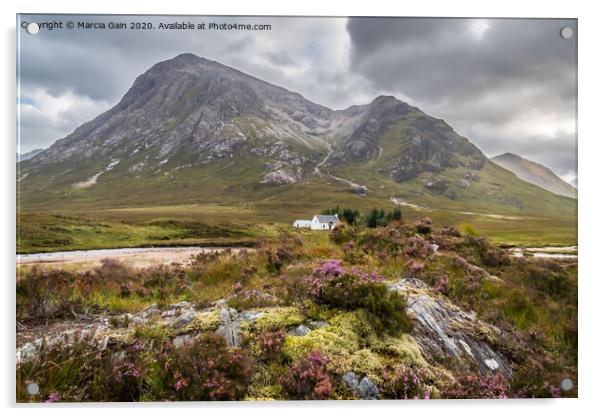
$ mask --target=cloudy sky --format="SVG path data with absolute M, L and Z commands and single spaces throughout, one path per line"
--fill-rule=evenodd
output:
M 308 18 L 218 17 L 34 16 L 22 15 L 21 20 L 27 22 L 78 21 L 101 22 L 150 22 L 156 27 L 160 22 L 229 23 L 271 24 L 270 31 L 164 30 L 124 30 L 42 29 L 35 36 L 19 29 L 19 76 L 20 152 L 48 146 L 80 125 L 116 104 L 138 75 L 157 62 L 187 51 L 212 59 L 301 94 L 313 101 L 335 109 L 369 102 L 379 94 L 393 95 L 433 115 L 444 119 L 461 134 L 469 138 L 490 157 L 508 151 L 547 165 L 567 181 L 576 177 L 576 77 L 577 29 L 575 20 L 379 18 Z M 567 26 L 574 30 L 572 39 L 562 39 L 560 29 Z

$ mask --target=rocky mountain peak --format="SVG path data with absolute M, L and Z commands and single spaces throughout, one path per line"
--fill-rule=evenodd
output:
M 185 166 L 200 166 L 229 159 L 254 158 L 249 163 L 260 165 L 262 173 L 256 182 L 270 184 L 292 184 L 314 172 L 318 164 L 329 166 L 377 160 L 377 169 L 400 181 L 414 177 L 424 170 L 436 171 L 452 165 L 456 153 L 468 150 L 478 157 L 480 153 L 476 147 L 467 145 L 449 126 L 392 96 L 380 95 L 368 104 L 335 111 L 305 99 L 302 95 L 274 85 L 217 62 L 189 53 L 183 53 L 171 59 L 159 62 L 138 77 L 117 105 L 76 130 L 33 159 L 35 163 L 25 168 L 31 171 L 44 170 L 40 165 L 60 163 L 85 166 L 85 173 L 73 181 L 80 183 L 107 173 L 106 167 L 120 161 L 111 174 L 125 171 L 129 175 L 156 174 Z M 385 147 L 398 149 L 393 153 L 383 154 Z M 388 146 L 386 141 L 394 141 L 394 146 Z

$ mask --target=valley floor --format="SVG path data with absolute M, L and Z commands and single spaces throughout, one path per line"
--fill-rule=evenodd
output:
M 91 210 L 21 211 L 17 217 L 17 253 L 28 253 L 132 247 L 199 246 L 253 246 L 265 238 L 273 238 L 280 231 L 290 230 L 294 219 L 309 218 L 327 207 L 286 207 L 276 210 L 250 204 L 229 206 L 213 204 L 186 205 L 113 208 Z M 401 206 L 404 220 L 411 221 L 426 215 L 438 224 L 473 230 L 478 234 L 486 235 L 492 242 L 512 246 L 571 246 L 577 244 L 577 226 L 576 219 L 493 214 L 430 208 L 407 203 L 397 197 L 385 209 Z M 360 209 L 368 210 L 373 207 L 370 201 L 360 200 Z

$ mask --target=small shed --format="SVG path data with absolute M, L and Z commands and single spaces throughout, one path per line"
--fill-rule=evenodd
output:
M 311 228 L 312 226 L 312 221 L 310 220 L 301 220 L 297 219 L 293 224 L 293 226 L 296 228 Z

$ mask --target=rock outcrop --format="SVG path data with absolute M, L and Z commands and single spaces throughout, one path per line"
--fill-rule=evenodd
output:
M 495 350 L 495 343 L 502 334 L 499 329 L 478 319 L 473 313 L 468 313 L 452 303 L 445 297 L 428 288 L 426 284 L 418 279 L 406 278 L 390 286 L 391 290 L 395 290 L 407 296 L 408 311 L 415 323 L 413 335 L 427 357 L 431 360 L 452 368 L 456 366 L 466 371 L 475 368 L 483 374 L 490 374 L 500 372 L 509 377 L 512 373 L 512 368 L 508 360 Z
M 137 314 L 126 314 L 108 319 L 100 317 L 83 322 L 77 321 L 70 325 L 63 325 L 59 329 L 45 328 L 45 337 L 35 337 L 29 342 L 23 343 L 17 351 L 17 362 L 34 359 L 42 345 L 69 344 L 85 339 L 98 345 L 99 350 L 111 345 L 126 344 L 131 341 L 131 334 L 140 326 L 163 326 L 171 336 L 173 345 L 179 349 L 193 340 L 202 332 L 212 331 L 224 337 L 229 346 L 239 346 L 242 333 L 255 325 L 262 324 L 257 330 L 280 328 L 288 330 L 288 336 L 306 338 L 310 333 L 330 326 L 326 321 L 308 321 L 294 308 L 264 308 L 260 310 L 238 311 L 228 306 L 226 300 L 221 299 L 208 309 L 198 310 L 188 302 L 175 303 L 164 310 L 153 304 Z M 500 372 L 507 376 L 513 375 L 510 363 L 496 348 L 497 342 L 502 334 L 499 329 L 480 320 L 474 315 L 463 310 L 452 303 L 444 296 L 430 288 L 421 279 L 405 278 L 390 286 L 391 290 L 397 291 L 407 296 L 407 310 L 415 325 L 411 334 L 425 359 L 435 365 L 453 370 L 474 371 L 489 374 Z M 342 381 L 362 399 L 375 399 L 378 395 L 378 389 L 372 380 L 366 377 L 360 378 L 350 372 L 345 374 Z

